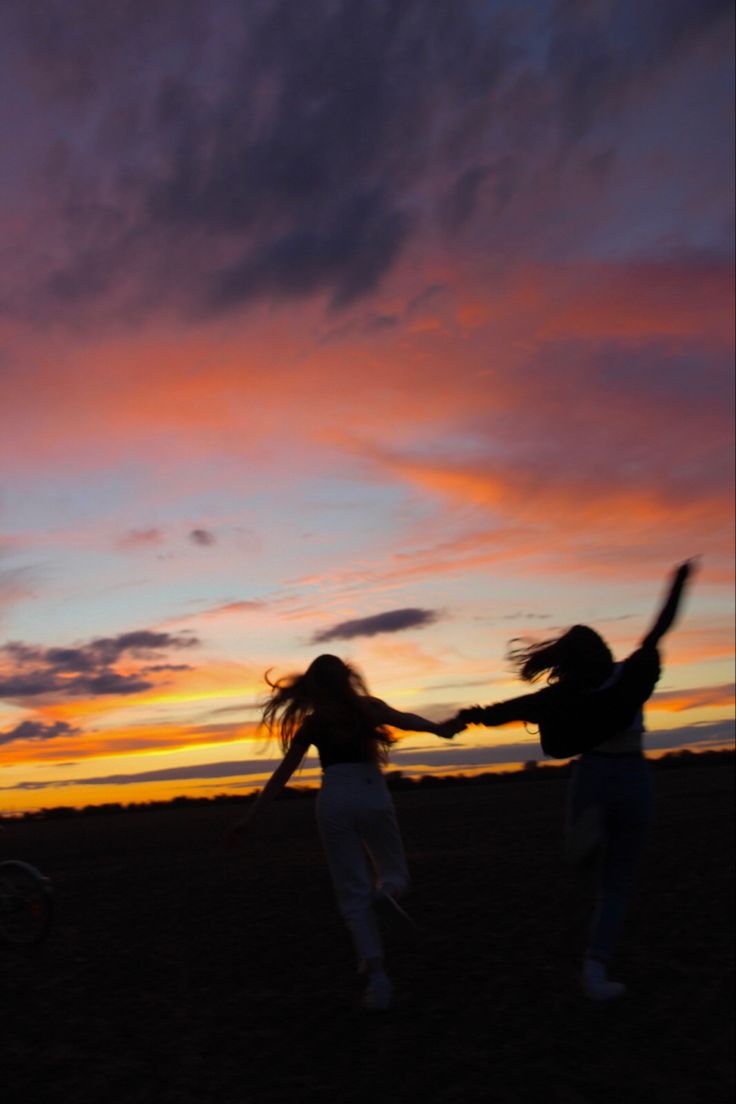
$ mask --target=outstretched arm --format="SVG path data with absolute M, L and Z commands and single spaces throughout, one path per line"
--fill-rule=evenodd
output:
M 486 706 L 477 705 L 460 710 L 458 714 L 440 726 L 444 734 L 453 735 L 471 724 L 495 727 L 519 721 L 538 723 L 543 696 L 548 692 L 548 687 L 539 691 L 502 702 Z
M 378 724 L 385 725 L 405 731 L 420 732 L 428 732 L 448 739 L 451 734 L 443 732 L 443 727 L 428 719 L 416 714 L 396 710 L 380 699 L 370 698 L 371 709 Z
M 642 641 L 641 647 L 656 647 L 661 639 L 673 624 L 677 615 L 684 588 L 695 566 L 695 561 L 690 560 L 683 563 L 675 570 L 667 597 L 651 628 Z
M 292 743 L 285 755 L 283 760 L 275 770 L 244 817 L 233 824 L 226 833 L 226 842 L 230 844 L 236 843 L 258 813 L 277 796 L 281 793 L 293 774 L 298 768 L 305 754 L 306 749 L 303 744 Z

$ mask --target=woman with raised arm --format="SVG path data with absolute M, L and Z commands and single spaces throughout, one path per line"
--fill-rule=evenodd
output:
M 262 810 L 283 789 L 300 764 L 311 744 L 317 748 L 322 769 L 322 783 L 317 803 L 317 820 L 339 908 L 352 937 L 361 970 L 368 972 L 364 1007 L 381 1012 L 390 1006 L 393 988 L 385 970 L 383 946 L 376 919 L 376 909 L 396 912 L 408 920 L 397 901 L 408 889 L 409 875 L 393 804 L 381 770 L 393 740 L 386 727 L 444 735 L 436 724 L 420 716 L 395 710 L 384 702 L 369 695 L 365 683 L 356 670 L 336 656 L 325 654 L 316 658 L 304 673 L 269 682 L 272 694 L 264 709 L 263 720 L 271 732 L 277 727 L 285 757 L 259 795 L 248 815 L 231 828 L 227 838 L 234 843 Z
M 664 604 L 638 647 L 623 663 L 617 663 L 604 639 L 589 626 L 576 625 L 557 638 L 512 649 L 509 655 L 521 678 L 532 683 L 546 674 L 548 685 L 540 691 L 486 707 L 477 706 L 460 712 L 457 717 L 441 726 L 446 735 L 471 722 L 494 727 L 519 720 L 539 725 L 544 750 L 559 757 L 576 755 L 569 794 L 566 841 L 569 861 L 587 864 L 599 858 L 597 902 L 583 965 L 583 990 L 592 1000 L 605 1001 L 619 997 L 626 991 L 622 984 L 609 980 L 608 969 L 618 938 L 636 865 L 652 809 L 651 781 L 643 752 L 643 706 L 655 687 L 660 671 L 658 644 L 674 622 L 693 563 L 688 561 L 675 569 Z

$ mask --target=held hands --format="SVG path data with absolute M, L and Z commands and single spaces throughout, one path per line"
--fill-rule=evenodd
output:
M 437 734 L 443 738 L 450 739 L 456 734 L 466 728 L 468 724 L 478 724 L 482 723 L 483 707 L 479 706 L 472 707 L 460 710 L 455 716 L 441 723 L 437 727 Z
M 448 720 L 437 724 L 435 731 L 437 736 L 446 739 L 452 739 L 456 732 L 461 730 L 456 723 L 456 718 L 452 718 Z

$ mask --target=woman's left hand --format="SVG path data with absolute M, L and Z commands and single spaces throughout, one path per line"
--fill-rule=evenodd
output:
M 455 716 L 437 725 L 437 735 L 446 739 L 451 739 L 466 726 L 460 719 L 458 715 Z

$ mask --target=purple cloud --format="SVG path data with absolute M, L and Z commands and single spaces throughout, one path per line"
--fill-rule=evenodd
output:
M 413 628 L 420 628 L 438 621 L 438 615 L 435 611 L 412 608 L 402 608 L 363 618 L 345 621 L 317 633 L 312 638 L 313 643 L 323 643 L 335 640 L 346 640 L 358 637 L 368 637 L 384 633 L 391 633 Z
M 193 635 L 139 630 L 107 638 L 97 638 L 83 646 L 64 648 L 46 648 L 12 641 L 0 648 L 0 698 L 24 698 L 50 694 L 66 696 L 133 694 L 149 688 L 154 684 L 149 679 L 141 676 L 159 670 L 171 669 L 172 665 L 157 663 L 161 656 L 171 650 L 189 649 L 199 642 Z M 114 666 L 124 655 L 145 663 L 140 672 L 122 674 Z
M 203 528 L 195 528 L 189 532 L 189 540 L 194 544 L 201 547 L 208 547 L 216 544 L 216 538 L 212 532 Z
M 89 5 L 82 20 L 69 20 L 61 0 L 40 0 L 35 4 L 9 3 L 0 11 L 0 32 L 13 46 L 5 80 L 33 90 L 16 125 L 35 135 L 38 248 L 21 252 L 0 299 L 13 314 L 72 313 L 105 302 L 113 312 L 132 305 L 142 313 L 173 301 L 190 311 L 209 313 L 238 307 L 262 296 L 284 299 L 322 294 L 337 308 L 372 293 L 422 232 L 442 228 L 451 235 L 501 223 L 518 195 L 545 176 L 545 168 L 576 158 L 580 173 L 591 171 L 601 186 L 614 165 L 615 126 L 637 95 L 721 23 L 726 51 L 731 5 L 722 0 L 676 0 L 663 6 L 619 3 L 602 20 L 593 5 L 452 2 L 311 0 L 308 11 L 288 0 L 242 6 L 216 0 L 208 6 L 161 0 L 141 20 L 136 6 Z M 138 79 L 129 80 L 133 58 Z
M 24 741 L 42 742 L 60 737 L 77 735 L 80 731 L 67 723 L 61 721 L 50 724 L 34 721 L 23 721 L 12 729 L 0 733 L 0 745 L 6 745 L 13 742 Z

